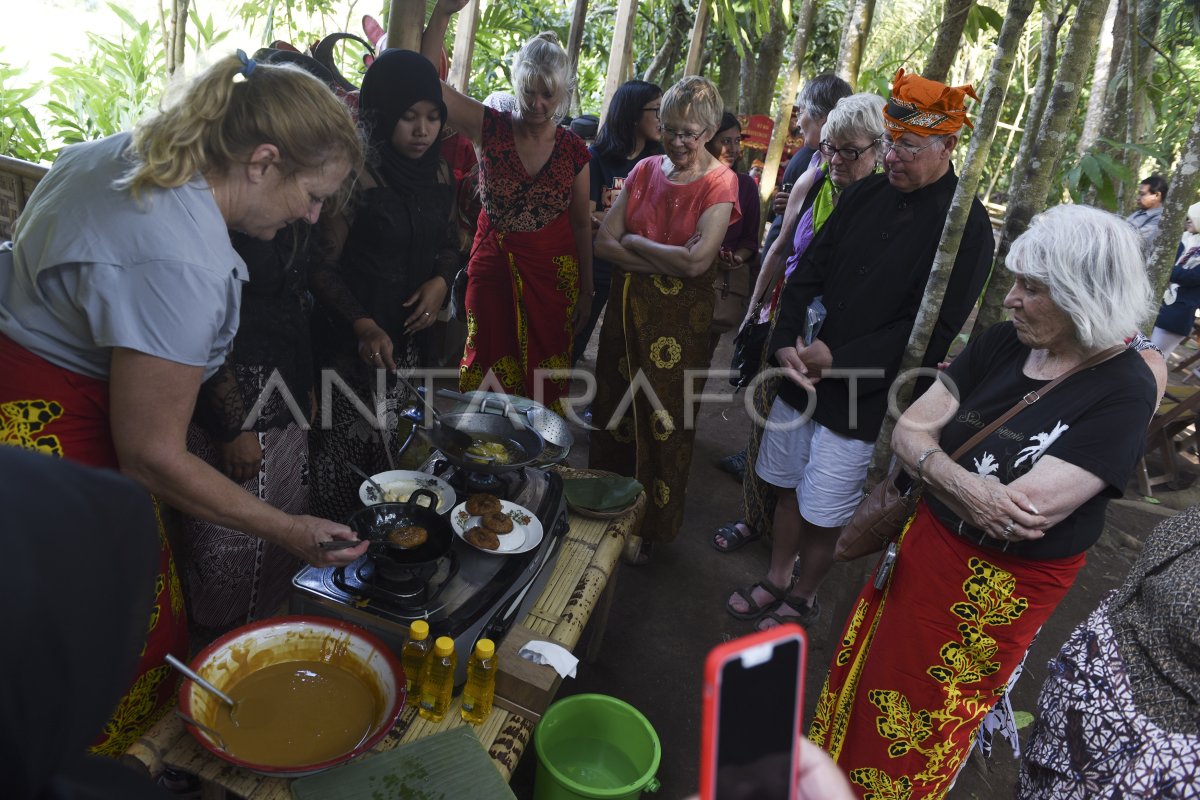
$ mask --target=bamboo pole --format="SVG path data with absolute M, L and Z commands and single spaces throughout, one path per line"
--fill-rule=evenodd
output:
M 610 102 L 617 89 L 624 80 L 628 70 L 629 55 L 632 44 L 633 25 L 636 18 L 638 0 L 619 0 L 612 42 L 610 48 L 610 55 L 605 86 L 604 97 L 599 119 L 605 119 Z
M 388 47 L 399 48 L 419 52 L 421 48 L 421 39 L 425 18 L 426 5 L 424 0 L 391 0 L 387 37 Z
M 461 93 L 468 94 L 475 39 L 481 13 L 480 8 L 481 0 L 472 0 L 457 15 L 454 50 L 447 82 Z

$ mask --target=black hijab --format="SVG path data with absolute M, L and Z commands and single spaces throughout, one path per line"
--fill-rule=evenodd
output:
M 442 96 L 441 84 L 434 66 L 420 54 L 408 50 L 388 49 L 375 59 L 364 76 L 359 99 L 361 116 L 368 127 L 369 135 L 382 175 L 391 188 L 402 195 L 437 184 L 440 159 L 440 130 L 433 143 L 419 159 L 410 159 L 397 152 L 391 145 L 392 132 L 403 114 L 416 103 L 424 100 L 432 103 L 438 108 L 444 128 L 447 112 Z

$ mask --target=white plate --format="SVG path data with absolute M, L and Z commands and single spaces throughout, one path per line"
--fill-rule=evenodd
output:
M 381 486 L 389 495 L 388 499 L 378 498 L 378 493 L 370 483 L 365 481 L 360 485 L 359 496 L 364 505 L 371 505 L 383 502 L 395 502 L 406 503 L 414 492 L 419 489 L 426 489 L 438 495 L 437 514 L 443 514 L 453 507 L 456 499 L 455 491 L 450 485 L 440 478 L 423 472 L 406 470 L 394 470 L 380 473 L 372 476 L 373 480 Z M 418 501 L 418 505 L 425 505 L 425 501 Z
M 523 553 L 538 547 L 543 537 L 543 528 L 536 516 L 527 509 L 509 501 L 501 500 L 501 511 L 513 519 L 514 529 L 508 534 L 498 535 L 500 546 L 496 551 L 475 547 L 482 552 L 501 555 Z M 480 523 L 480 517 L 471 515 L 467 511 L 464 502 L 453 509 L 450 516 L 451 524 L 458 536 L 465 541 L 465 532 Z

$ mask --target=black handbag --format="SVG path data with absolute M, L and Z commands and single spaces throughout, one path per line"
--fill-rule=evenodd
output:
M 734 348 L 730 366 L 730 370 L 738 374 L 729 377 L 729 383 L 737 389 L 746 388 L 761 368 L 771 326 L 770 322 L 747 321 L 739 331 L 734 340 Z M 755 312 L 750 319 L 755 320 L 759 316 Z

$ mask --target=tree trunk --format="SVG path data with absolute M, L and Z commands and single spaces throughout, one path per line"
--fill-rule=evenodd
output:
M 1125 112 L 1129 82 L 1112 80 L 1118 73 L 1128 69 L 1127 35 L 1129 22 L 1128 9 L 1128 0 L 1117 0 L 1117 8 L 1113 25 L 1113 47 L 1103 109 L 1100 116 L 1099 136 L 1094 148 L 1097 152 L 1109 155 L 1119 162 L 1126 163 L 1128 159 L 1127 151 L 1120 147 L 1115 148 L 1104 140 L 1117 142 L 1128 141 L 1125 128 L 1127 120 Z M 1117 208 L 1121 208 L 1121 199 L 1128 193 L 1129 187 L 1122 181 L 1117 181 L 1114 190 L 1118 201 Z M 1097 201 L 1097 191 L 1093 188 L 1085 195 L 1084 203 L 1094 205 Z
M 710 0 L 698 0 L 696 15 L 692 28 L 687 57 L 684 70 L 685 75 L 697 75 L 701 73 L 701 68 L 704 55 L 703 47 L 709 16 L 711 12 L 709 5 Z
M 1037 78 L 1015 164 L 1015 175 L 1028 164 L 1032 153 L 1039 141 L 1035 134 L 1039 131 L 1051 92 L 1057 67 L 1057 57 L 1058 35 L 1065 20 L 1066 10 L 1063 0 L 1045 0 L 1042 7 L 1041 43 Z
M 752 113 L 750 104 L 754 89 L 755 71 L 754 67 L 755 55 L 752 48 L 748 48 L 740 57 L 739 70 L 739 88 L 735 113 L 744 115 Z M 727 106 L 727 110 L 735 110 L 732 108 Z
M 722 36 L 718 57 L 718 65 L 719 75 L 717 83 L 719 92 L 727 109 L 736 109 L 737 105 L 740 82 L 740 59 L 734 44 Z
M 957 54 L 969 12 L 974 5 L 974 0 L 946 0 L 942 18 L 934 45 L 922 73 L 922 77 L 944 83 Z
M 190 0 L 173 0 L 170 29 L 167 33 L 166 54 L 166 66 L 169 75 L 173 75 L 184 64 L 186 43 L 186 27 Z
M 576 75 L 585 23 L 588 4 L 588 0 L 574 0 L 574 5 L 571 26 L 569 30 L 567 45 L 567 51 L 569 63 L 568 70 L 568 75 Z M 581 111 L 579 103 L 578 87 L 572 87 L 570 102 L 571 113 L 577 116 Z M 476 0 L 475 5 L 477 14 L 480 0 Z
M 863 54 L 872 24 L 875 5 L 875 0 L 854 0 L 848 7 L 842 33 L 836 70 L 836 75 L 847 81 L 852 87 L 856 87 Z
M 807 55 L 807 49 L 815 24 L 817 0 L 803 0 L 797 21 L 792 47 L 792 57 L 786 73 L 769 145 L 759 186 L 760 197 L 763 207 L 760 219 L 764 225 L 767 219 L 766 206 L 772 196 L 787 135 L 792 110 L 799 86 L 801 69 Z
M 1170 182 L 1157 236 L 1148 264 L 1154 287 L 1154 298 L 1160 297 L 1167 284 L 1175 258 L 1177 246 L 1184 229 L 1189 206 L 1193 203 L 1200 188 L 1200 109 L 1198 109 L 1184 150 L 1176 166 Z M 1152 328 L 1156 309 L 1144 323 L 1142 329 L 1148 331 Z
M 670 71 L 678 57 L 684 37 L 687 33 L 689 25 L 686 8 L 681 0 L 676 0 L 663 44 L 643 75 L 643 80 L 661 85 L 666 84 L 666 79 L 670 77 Z
M 1095 142 L 1099 134 L 1101 122 L 1104 110 L 1108 84 L 1112 76 L 1114 65 L 1114 25 L 1120 0 L 1110 0 L 1106 14 L 1102 24 L 1098 49 L 1093 71 L 1086 117 L 1077 147 L 1077 154 L 1083 156 Z
M 781 3 L 771 3 L 769 15 L 769 28 L 759 44 L 754 66 L 753 90 L 750 96 L 749 113 L 758 114 L 770 114 L 775 96 L 775 89 L 782 63 L 784 47 L 791 21 L 784 16 Z
M 1128 96 L 1133 99 L 1126 107 L 1127 119 L 1126 129 L 1129 143 L 1143 144 L 1153 125 L 1148 89 L 1153 71 L 1155 55 L 1151 45 L 1156 40 L 1162 5 L 1161 0 L 1130 0 L 1131 19 L 1128 27 L 1126 51 L 1129 55 L 1128 85 Z M 1140 180 L 1140 172 L 1144 157 L 1136 151 L 1129 150 L 1128 162 L 1136 180 Z M 1127 210 L 1131 210 L 1134 202 L 1130 191 Z
M 1002 304 L 1010 284 L 1004 270 L 1005 258 L 1012 241 L 1026 229 L 1032 216 L 1045 208 L 1050 184 L 1056 174 L 1058 163 L 1064 152 L 1069 126 L 1076 114 L 1083 77 L 1088 67 L 1092 65 L 1100 25 L 1108 0 L 1080 0 L 1059 66 L 1058 73 L 1028 160 L 1020 164 L 1016 184 L 1011 196 L 991 277 L 973 330 L 974 334 L 1001 320 L 1004 313 Z

